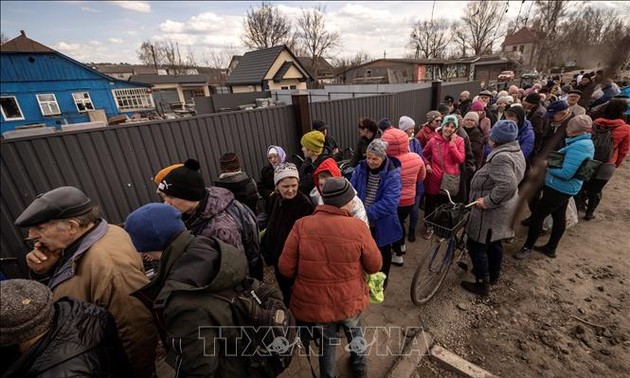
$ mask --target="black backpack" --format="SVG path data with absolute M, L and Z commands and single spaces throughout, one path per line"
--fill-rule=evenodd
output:
M 250 359 L 250 367 L 264 377 L 276 377 L 290 365 L 295 347 L 299 341 L 294 317 L 284 304 L 282 295 L 279 289 L 250 277 L 248 277 L 235 287 L 219 293 L 214 293 L 210 295 L 225 301 L 230 304 L 234 325 L 244 327 L 244 332 L 252 343 L 247 343 L 247 348 L 240 351 L 241 355 L 247 355 Z
M 608 127 L 604 127 L 598 124 L 594 124 L 594 131 L 591 137 L 594 145 L 594 160 L 597 160 L 603 163 L 607 163 L 612 157 L 614 153 L 614 140 L 612 134 L 612 129 Z
M 251 269 L 260 263 L 260 243 L 258 222 L 256 216 L 252 210 L 235 199 L 227 206 L 226 210 L 230 216 L 236 220 L 240 225 L 241 236 L 243 246 L 250 270 L 250 275 L 253 270 Z

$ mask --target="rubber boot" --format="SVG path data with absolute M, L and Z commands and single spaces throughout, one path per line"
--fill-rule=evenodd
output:
M 596 194 L 598 195 L 590 196 L 589 199 L 588 204 L 586 209 L 586 213 L 584 219 L 584 220 L 589 221 L 593 219 L 594 217 L 594 212 L 601 200 L 601 193 Z
M 477 278 L 476 282 L 470 282 L 462 281 L 461 286 L 467 291 L 477 295 L 484 296 L 488 296 L 490 291 L 490 280 L 489 275 L 481 279 Z
M 408 234 L 408 241 L 411 242 L 415 242 L 416 238 L 415 231 L 415 229 L 410 228 Z

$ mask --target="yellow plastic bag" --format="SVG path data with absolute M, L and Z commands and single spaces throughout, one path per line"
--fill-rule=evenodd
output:
M 371 304 L 381 304 L 384 300 L 384 284 L 386 276 L 383 272 L 378 272 L 374 274 L 366 274 L 366 281 L 368 285 L 369 291 L 369 298 Z

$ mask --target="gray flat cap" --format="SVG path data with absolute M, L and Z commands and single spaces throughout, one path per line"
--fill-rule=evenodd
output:
M 82 191 L 77 188 L 69 186 L 64 186 L 52 190 L 38 196 L 22 213 L 15 222 L 15 225 L 21 227 L 29 227 L 44 223 L 56 219 L 67 219 L 87 213 L 92 209 L 92 202 Z

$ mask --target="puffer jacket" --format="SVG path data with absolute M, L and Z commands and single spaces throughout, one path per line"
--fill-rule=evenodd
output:
M 116 331 L 116 325 L 110 313 L 100 306 L 78 301 L 72 298 L 64 297 L 54 303 L 54 318 L 53 323 L 49 331 L 14 362 L 3 374 L 2 378 L 11 378 L 36 377 L 40 378 L 87 377 L 132 377 L 131 367 Z
M 467 236 L 478 243 L 485 244 L 487 231 L 492 230 L 492 241 L 500 240 L 514 236 L 514 231 L 510 227 L 510 219 L 518 200 L 518 184 L 523 179 L 526 165 L 525 160 L 522 154 L 517 141 L 513 141 L 496 147 L 489 155 L 486 162 L 481 169 L 476 172 L 471 182 L 469 201 L 471 202 L 483 197 L 485 209 L 480 209 L 473 206 L 467 228 Z
M 622 164 L 628 154 L 630 147 L 630 125 L 626 124 L 622 119 L 615 119 L 611 120 L 603 118 L 596 118 L 593 124 L 593 127 L 604 128 L 610 128 L 612 133 L 614 150 L 613 155 L 607 163 L 615 164 L 617 168 Z
M 427 143 L 429 142 L 436 133 L 435 128 L 430 127 L 429 123 L 425 123 L 417 134 L 416 137 L 420 144 L 423 149 L 426 148 Z
M 176 377 L 245 377 L 256 376 L 255 372 L 250 371 L 249 357 L 235 356 L 226 356 L 226 350 L 221 346 L 217 345 L 215 350 L 215 341 L 221 337 L 229 341 L 242 336 L 240 332 L 232 333 L 223 330 L 219 335 L 219 327 L 236 326 L 230 304 L 224 300 L 213 296 L 230 289 L 241 283 L 247 276 L 247 261 L 244 254 L 215 237 L 194 236 L 188 230 L 174 238 L 164 251 L 160 261 L 159 274 L 150 283 L 134 294 L 152 311 L 158 325 L 163 344 L 167 352 L 166 361 L 176 371 Z
M 414 204 L 416 195 L 417 183 L 423 181 L 426 175 L 426 171 L 421 156 L 415 153 L 409 152 L 409 144 L 407 134 L 401 130 L 394 128 L 390 128 L 383 133 L 382 140 L 388 143 L 387 152 L 388 156 L 398 159 L 400 161 L 402 186 L 400 199 L 398 205 L 400 207 L 410 206 Z
M 241 251 L 244 251 L 241 235 L 239 228 L 239 224 L 226 210 L 231 201 L 235 199 L 233 194 L 227 189 L 213 186 L 206 188 L 206 195 L 200 203 L 197 212 L 184 220 L 187 229 L 191 231 L 194 235 L 200 235 L 208 237 L 215 236 L 226 243 L 234 246 Z
M 256 214 L 257 210 L 256 206 L 259 198 L 256 182 L 246 172 L 230 172 L 221 174 L 215 182 L 215 186 L 227 189 L 231 191 L 236 199 L 247 206 Z
M 374 274 L 380 270 L 382 263 L 382 256 L 369 231 L 361 221 L 350 216 L 346 211 L 330 205 L 317 206 L 314 215 L 302 218 L 296 222 L 287 240 L 279 262 L 279 270 L 284 276 L 295 279 L 289 308 L 298 320 L 317 323 L 328 323 L 343 320 L 359 314 L 369 305 L 369 292 L 364 273 Z
M 594 146 L 589 133 L 585 133 L 571 138 L 566 138 L 566 146 L 557 151 L 564 154 L 563 166 L 559 168 L 549 168 L 545 177 L 545 185 L 562 193 L 567 194 L 572 196 L 578 194 L 584 182 L 574 177 L 580 166 L 584 160 L 593 158 L 594 154 Z
M 430 164 L 432 169 L 432 173 L 428 174 L 425 180 L 425 193 L 435 195 L 440 193 L 440 186 L 442 182 L 442 178 L 444 173 L 455 175 L 460 173 L 460 166 L 465 160 L 465 152 L 464 141 L 461 137 L 457 136 L 456 137 L 454 146 L 444 139 L 441 133 L 437 133 L 429 142 L 423 151 L 426 164 Z M 442 161 L 438 153 L 438 145 L 439 143 L 443 161 L 444 167 L 442 167 Z
M 399 221 L 397 213 L 397 209 L 401 194 L 402 183 L 400 176 L 400 169 L 399 162 L 389 158 L 383 162 L 383 167 L 379 173 L 380 177 L 380 183 L 376 193 L 375 200 L 366 210 L 370 226 L 375 229 L 375 241 L 379 247 L 391 244 L 399 240 L 402 236 L 402 228 Z M 365 203 L 367 190 L 368 170 L 367 162 L 364 160 L 359 163 L 352 176 L 351 183 L 357 192 L 357 196 Z

